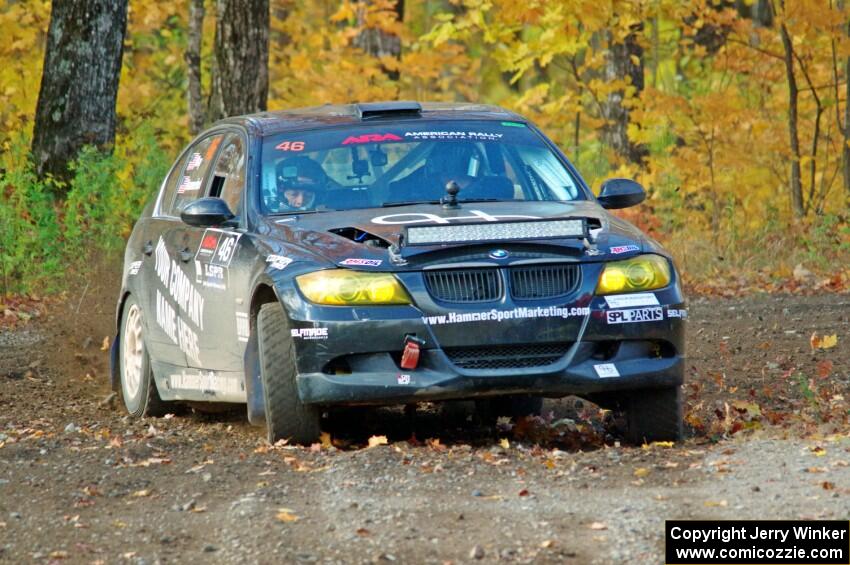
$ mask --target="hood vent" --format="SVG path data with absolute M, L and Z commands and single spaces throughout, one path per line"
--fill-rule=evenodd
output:
M 371 233 L 352 227 L 346 227 L 342 228 L 336 228 L 329 230 L 329 232 L 345 238 L 357 243 L 363 244 L 370 247 L 381 248 L 388 248 L 391 244 L 384 239 Z

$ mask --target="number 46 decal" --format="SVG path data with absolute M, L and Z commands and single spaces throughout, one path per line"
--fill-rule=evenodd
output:
M 274 147 L 278 150 L 285 151 L 302 151 L 305 146 L 305 142 L 301 141 L 285 141 Z

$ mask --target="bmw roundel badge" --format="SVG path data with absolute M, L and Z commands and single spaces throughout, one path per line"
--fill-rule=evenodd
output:
M 501 249 L 496 249 L 489 252 L 489 257 L 495 259 L 506 259 L 509 255 L 508 251 Z

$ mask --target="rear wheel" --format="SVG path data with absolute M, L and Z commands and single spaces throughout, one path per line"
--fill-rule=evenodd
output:
M 295 354 L 289 330 L 288 320 L 281 305 L 276 302 L 262 305 L 257 320 L 257 329 L 260 371 L 264 394 L 265 414 L 268 442 L 273 443 L 281 439 L 289 439 L 295 443 L 308 444 L 318 441 L 320 434 L 320 411 L 316 407 L 303 404 L 298 394 L 296 376 Z
M 680 441 L 683 437 L 683 422 L 682 418 L 683 402 L 681 387 L 677 386 L 665 388 L 641 390 L 630 394 L 625 404 L 627 428 L 626 437 L 627 441 L 634 444 L 648 443 L 654 441 Z
M 131 295 L 127 299 L 124 306 L 122 318 L 122 330 L 120 334 L 120 373 L 121 395 L 125 406 L 130 415 L 135 418 L 165 415 L 168 405 L 160 398 L 151 369 L 149 355 L 144 341 L 143 322 L 143 312 L 135 297 Z

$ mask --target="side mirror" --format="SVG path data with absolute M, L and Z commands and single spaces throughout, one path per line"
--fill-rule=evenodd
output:
M 597 199 L 602 207 L 606 209 L 620 209 L 630 207 L 638 204 L 644 201 L 646 197 L 646 193 L 643 187 L 638 183 L 630 179 L 618 178 L 613 178 L 603 182 L 600 193 Z
M 185 206 L 181 212 L 180 216 L 182 221 L 190 226 L 203 227 L 209 227 L 221 225 L 231 220 L 235 217 L 227 204 L 223 199 L 214 197 L 205 197 L 194 201 Z

